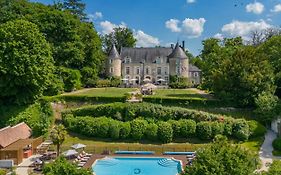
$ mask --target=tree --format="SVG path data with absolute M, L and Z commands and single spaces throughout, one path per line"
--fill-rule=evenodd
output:
M 50 47 L 43 35 L 35 24 L 22 20 L 15 20 L 0 25 L 0 100 L 5 100 L 5 102 L 15 102 L 19 104 L 31 103 L 43 94 L 43 92 L 47 87 L 52 77 L 54 70 L 53 59 L 51 55 Z
M 64 0 L 63 5 L 63 9 L 67 10 L 68 11 L 72 14 L 76 16 L 82 21 L 87 19 L 87 16 L 84 11 L 85 9 L 85 4 L 80 1 L 82 0 Z
M 231 102 L 241 106 L 255 106 L 255 100 L 263 91 L 272 95 L 275 91 L 273 70 L 271 64 L 269 63 L 267 55 L 262 52 L 255 47 L 243 45 L 242 38 L 233 38 L 231 39 L 225 39 L 223 43 L 220 44 L 218 40 L 214 39 L 210 39 L 203 42 L 204 46 L 201 56 L 204 63 L 202 68 L 204 77 L 203 82 L 203 87 L 207 88 L 215 93 L 216 96 L 226 101 L 231 101 Z
M 51 141 L 52 139 L 53 144 L 57 146 L 57 156 L 59 156 L 60 151 L 60 147 L 61 145 L 64 141 L 67 133 L 65 128 L 61 123 L 60 125 L 56 125 L 52 130 L 50 135 Z
M 128 28 L 122 27 L 118 27 L 113 29 L 113 32 L 109 33 L 102 37 L 103 45 L 107 54 L 110 50 L 111 49 L 113 44 L 115 44 L 116 47 L 119 53 L 120 53 L 122 47 L 135 47 L 136 43 L 137 40 L 134 38 L 132 30 Z
M 71 163 L 64 158 L 63 157 L 59 157 L 59 158 L 55 160 L 55 161 L 48 164 L 45 164 L 43 168 L 43 174 L 46 175 L 90 175 L 93 173 L 89 170 L 85 169 L 77 169 L 77 166 Z
M 257 167 L 257 163 L 258 159 L 257 155 L 256 155 L 249 151 L 244 149 L 237 145 L 233 145 L 227 142 L 226 137 L 220 136 L 215 136 L 214 143 L 207 146 L 201 149 L 196 152 L 196 158 L 193 162 L 192 166 L 186 168 L 186 174 L 191 175 L 204 175 L 202 174 L 213 175 L 251 175 Z

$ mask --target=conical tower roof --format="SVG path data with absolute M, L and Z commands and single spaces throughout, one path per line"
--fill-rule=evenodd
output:
M 168 58 L 177 58 L 184 59 L 188 59 L 187 55 L 186 54 L 183 49 L 179 46 L 179 43 L 177 43 L 174 49 L 170 55 L 169 54 Z
M 120 59 L 121 58 L 117 50 L 115 45 L 113 43 L 112 49 L 111 49 L 109 54 L 109 58 L 114 59 Z

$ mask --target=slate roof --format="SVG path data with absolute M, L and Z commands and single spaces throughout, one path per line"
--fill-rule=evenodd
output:
M 0 148 L 4 148 L 13 143 L 21 139 L 28 139 L 31 135 L 32 131 L 30 127 L 26 124 L 23 122 L 12 127 L 10 126 L 0 129 Z
M 172 48 L 169 48 L 158 47 L 154 48 L 122 48 L 121 55 L 121 57 L 124 61 L 125 57 L 130 57 L 131 59 L 131 63 L 139 63 L 144 61 L 147 63 L 153 63 L 155 62 L 157 57 L 163 57 L 167 59 L 167 58 L 172 52 Z M 167 61 L 166 59 L 165 61 Z
M 117 50 L 115 45 L 113 45 L 111 50 L 109 54 L 109 58 L 114 59 L 120 59 L 120 56 Z
M 187 55 L 186 54 L 183 49 L 179 46 L 179 43 L 177 43 L 174 50 L 173 51 L 168 57 L 169 58 L 177 58 L 184 59 L 188 59 Z
M 198 67 L 191 64 L 189 64 L 189 71 L 192 72 L 201 72 L 201 71 Z

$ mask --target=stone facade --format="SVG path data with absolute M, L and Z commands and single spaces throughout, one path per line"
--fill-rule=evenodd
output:
M 176 75 L 182 77 L 188 78 L 195 84 L 199 84 L 201 80 L 200 77 L 202 71 L 195 66 L 189 64 L 189 60 L 185 53 L 183 48 L 178 44 L 173 48 L 165 48 L 161 47 L 151 48 L 122 48 L 120 55 L 114 45 L 109 54 L 106 64 L 106 71 L 108 76 L 112 76 L 121 77 L 125 81 L 132 84 L 141 84 L 145 80 L 149 79 L 152 83 L 159 84 L 169 84 L 169 75 Z

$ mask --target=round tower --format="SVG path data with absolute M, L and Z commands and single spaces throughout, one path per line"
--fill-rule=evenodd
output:
M 106 72 L 107 76 L 112 77 L 121 77 L 121 57 L 116 48 L 115 45 L 113 45 L 111 50 L 108 56 L 106 69 L 107 67 Z
M 177 43 L 174 49 L 170 55 L 168 57 L 169 61 L 169 65 L 170 75 L 174 76 L 176 75 L 181 77 L 188 78 L 189 76 L 189 61 L 187 56 L 183 49 L 179 46 L 179 43 Z

